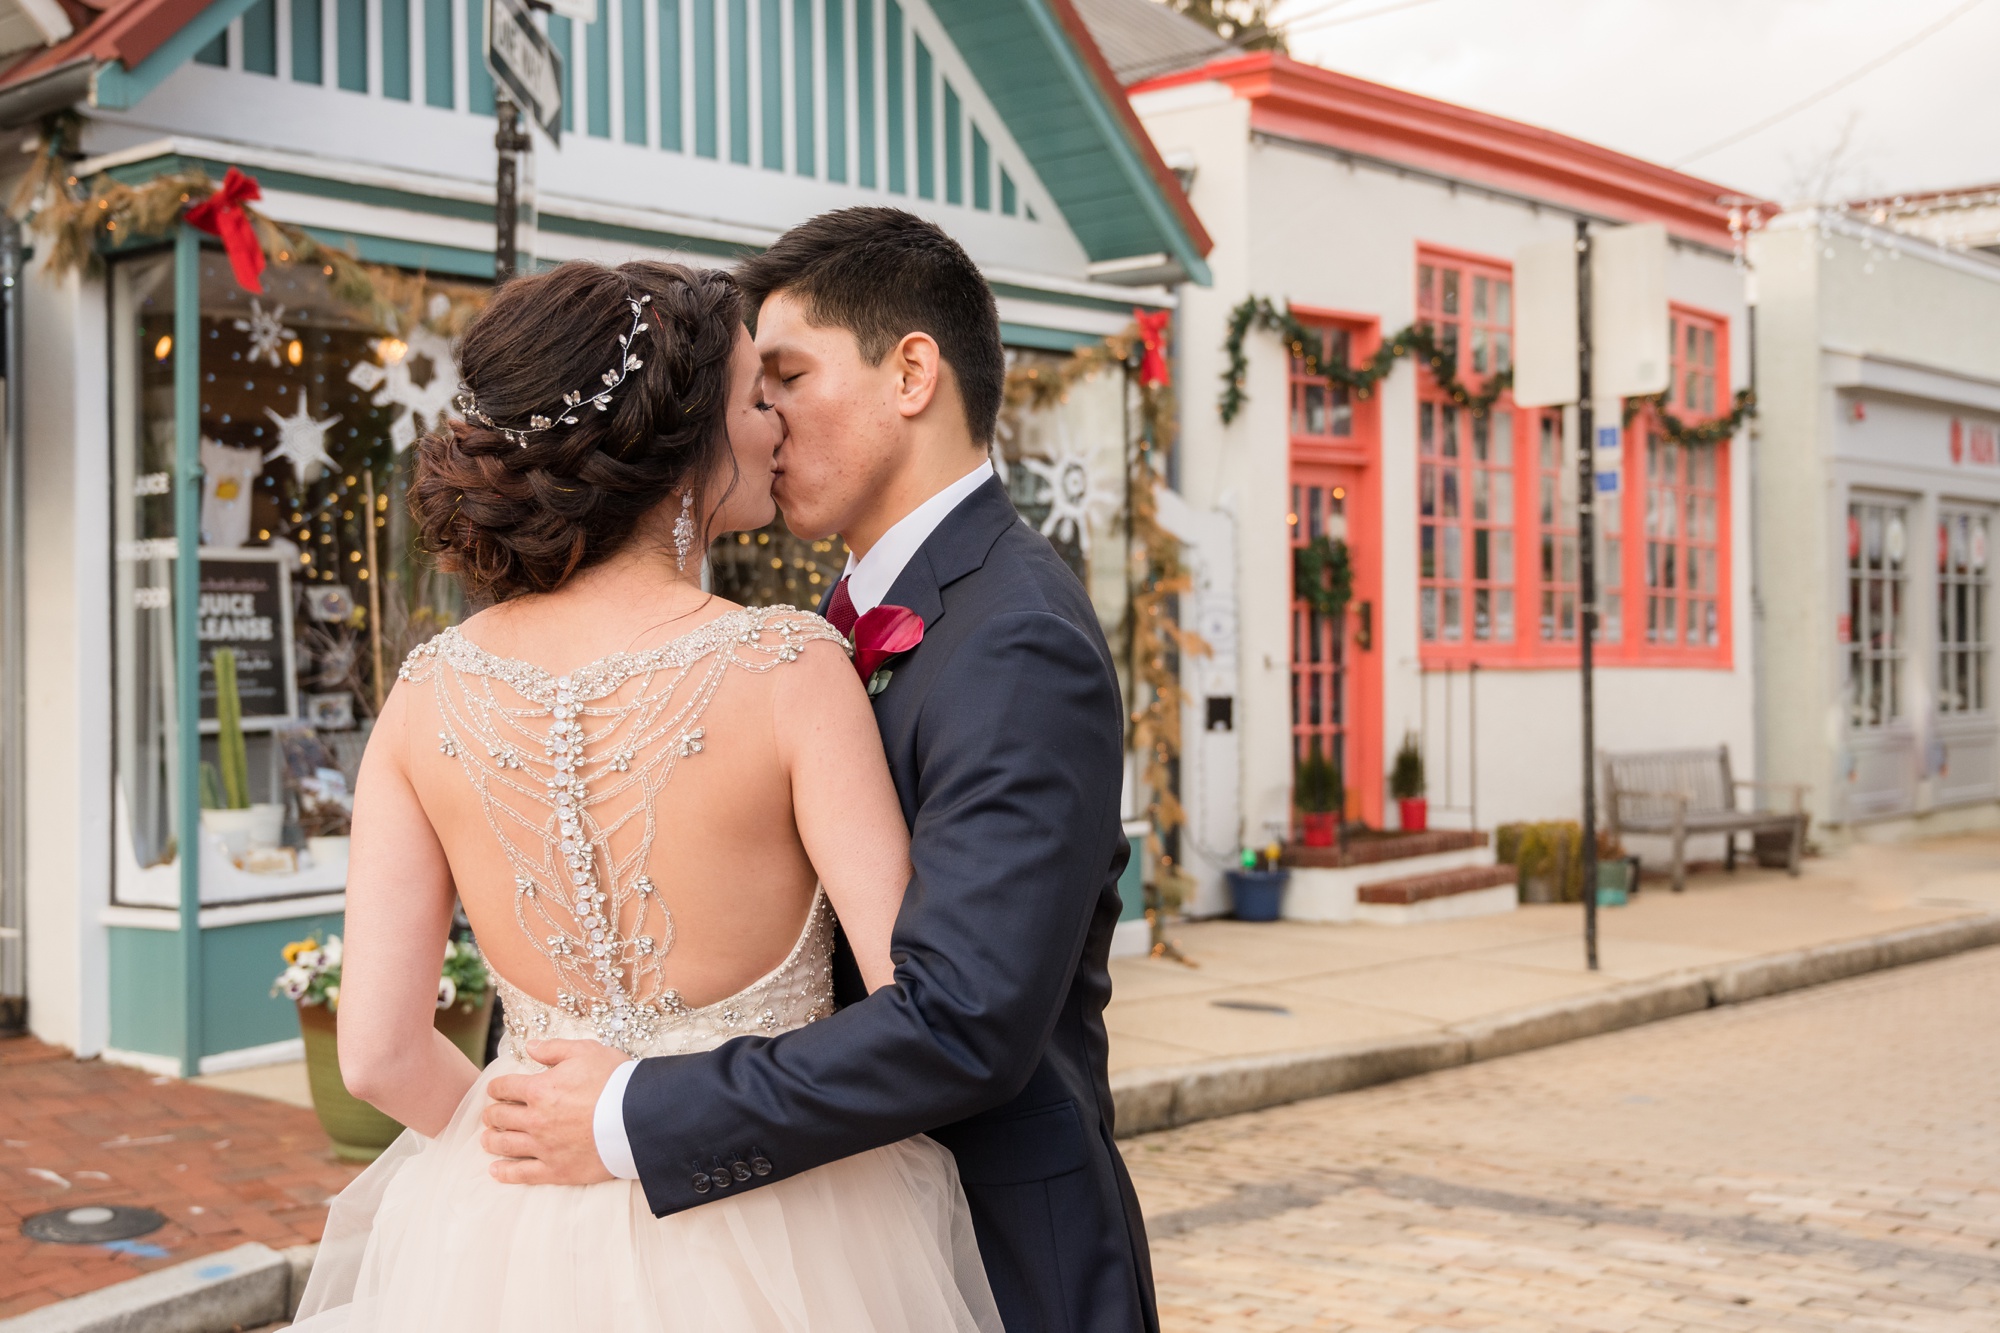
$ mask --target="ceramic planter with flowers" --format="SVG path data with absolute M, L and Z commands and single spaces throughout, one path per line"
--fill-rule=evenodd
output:
M 339 1069 L 337 1033 L 342 951 L 342 937 L 331 934 L 322 945 L 315 937 L 286 945 L 283 954 L 287 966 L 274 983 L 273 992 L 297 1003 L 314 1108 L 340 1159 L 371 1162 L 403 1131 L 401 1124 L 348 1092 Z M 446 943 L 439 979 L 435 1026 L 477 1065 L 483 1064 L 493 993 L 487 968 L 473 943 L 453 940 Z

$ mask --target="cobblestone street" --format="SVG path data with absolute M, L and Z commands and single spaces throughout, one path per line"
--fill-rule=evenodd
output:
M 2000 950 L 1987 950 L 1356 1093 L 1149 1135 L 1124 1144 L 1149 1218 L 1165 1330 L 1297 1330 L 1989 1330 L 2000 1326 Z

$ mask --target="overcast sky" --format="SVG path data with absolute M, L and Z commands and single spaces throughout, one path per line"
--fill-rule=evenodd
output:
M 1276 16 L 1293 21 L 1292 54 L 1330 68 L 1537 124 L 1682 169 L 1745 192 L 1782 200 L 1860 196 L 2000 183 L 2000 0 L 1284 0 Z M 1968 4 L 1972 7 L 1937 33 L 1826 99 L 1740 142 L 1686 162 L 1692 154 L 1818 93 Z

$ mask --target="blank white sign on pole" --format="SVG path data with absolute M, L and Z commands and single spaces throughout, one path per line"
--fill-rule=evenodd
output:
M 1573 238 L 1526 245 L 1517 253 L 1515 267 L 1515 332 L 1513 398 L 1518 407 L 1541 407 L 1574 404 L 1578 393 L 1577 250 Z
M 1600 230 L 1592 237 L 1593 392 L 1604 398 L 1640 397 L 1659 393 L 1668 387 L 1670 376 L 1670 328 L 1666 277 L 1668 242 L 1663 224 L 1644 223 Z

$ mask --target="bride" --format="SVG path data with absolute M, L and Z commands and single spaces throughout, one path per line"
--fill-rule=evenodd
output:
M 819 1330 L 998 1330 L 999 1323 L 951 1156 L 922 1136 L 655 1220 L 636 1181 L 527 1188 L 498 1184 L 478 1137 L 487 1083 L 537 1069 L 522 1050 L 532 1038 L 593 1039 L 637 1057 L 705 1050 L 741 1033 L 779 1033 L 832 1013 L 829 958 L 836 913 L 871 989 L 893 983 L 888 938 L 910 873 L 907 834 L 864 691 L 833 628 L 807 612 L 740 608 L 702 592 L 697 578 L 708 535 L 770 523 L 772 458 L 782 438 L 729 276 L 662 263 L 572 264 L 504 286 L 461 343 L 462 417 L 421 442 L 412 500 L 425 544 L 486 608 L 412 652 L 374 728 L 357 785 L 338 1043 L 347 1086 L 410 1129 L 335 1201 L 295 1329 L 306 1330 Z M 432 1027 L 437 971 L 455 901 L 461 901 L 496 977 L 508 1034 L 498 1059 L 482 1072 Z

